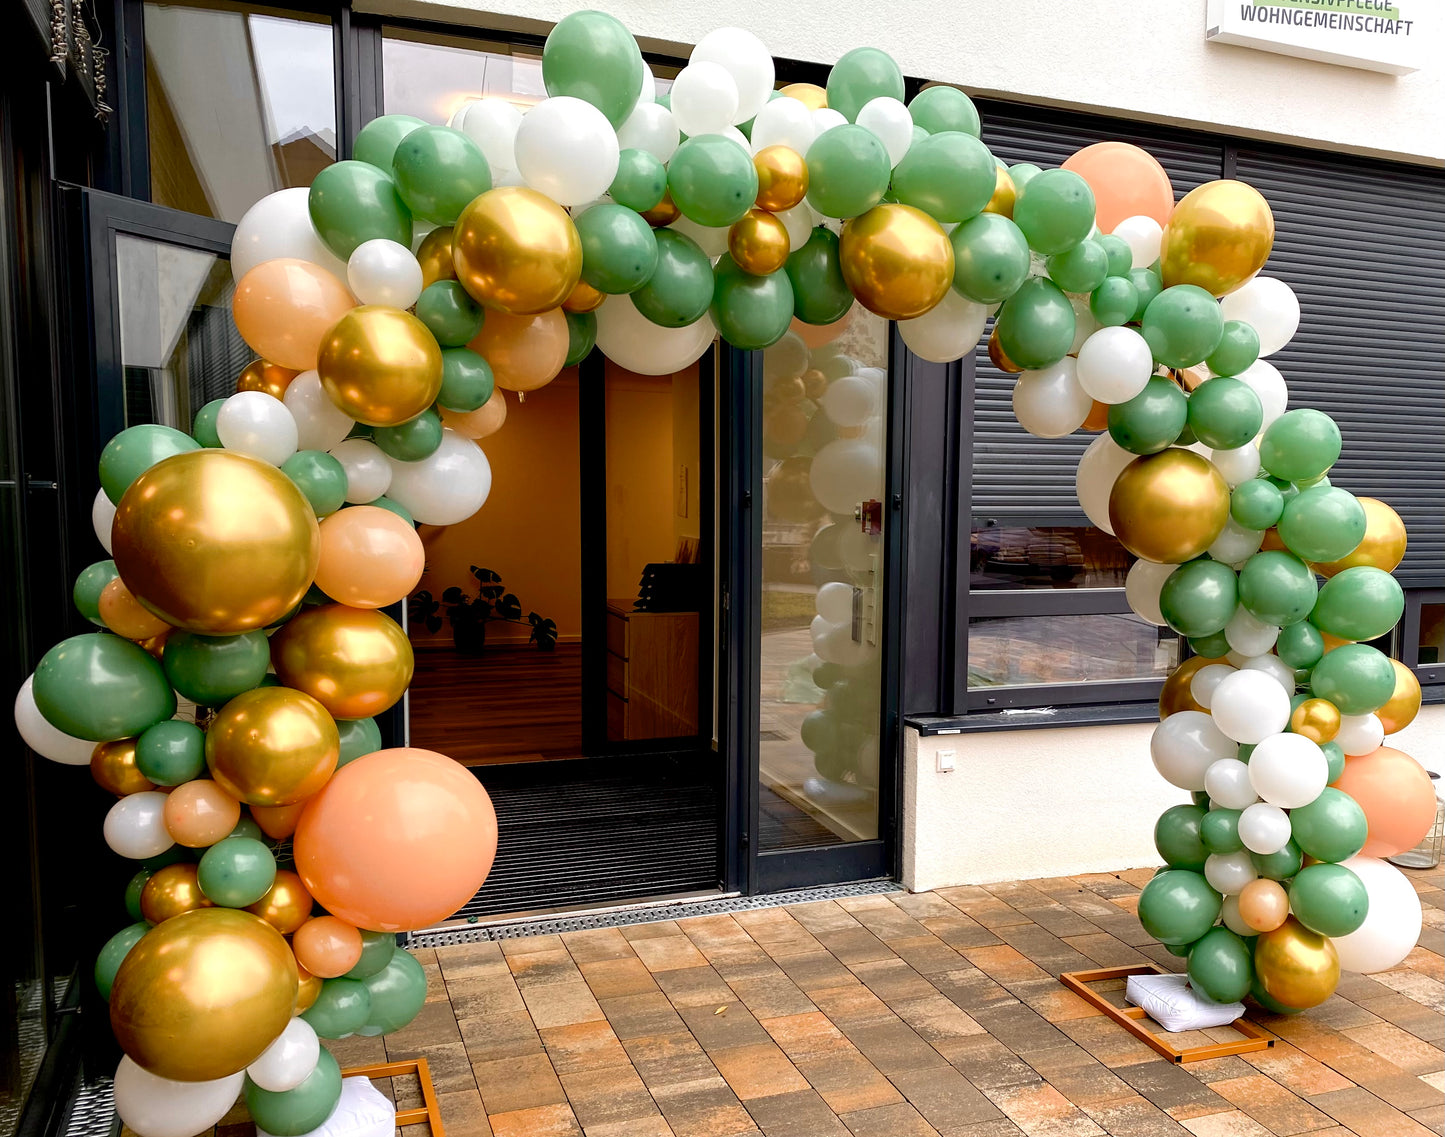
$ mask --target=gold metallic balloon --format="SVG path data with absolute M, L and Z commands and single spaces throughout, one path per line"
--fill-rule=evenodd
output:
M 745 272 L 759 276 L 766 276 L 782 268 L 790 252 L 790 241 L 786 227 L 776 216 L 764 210 L 755 208 L 750 210 L 729 229 L 728 250 L 736 264 Z
M 284 686 L 259 687 L 237 696 L 222 707 L 208 729 L 205 742 L 206 759 L 214 779 L 228 794 L 249 805 L 264 807 L 289 805 L 305 800 L 322 788 L 335 770 L 340 748 L 338 729 L 332 716 L 311 696 Z
M 1080 429 L 1089 432 L 1100 432 L 1108 428 L 1108 419 L 1109 405 L 1093 400 L 1091 409 Z M 990 344 L 993 340 L 993 336 L 991 336 Z
M 297 964 L 299 980 L 298 991 L 296 1003 L 296 1014 L 302 1014 L 314 1004 L 320 993 L 323 981 L 321 977 L 313 975 Z
M 262 359 L 257 359 L 245 367 L 237 379 L 236 392 L 257 391 L 268 394 L 279 400 L 283 398 L 285 392 L 290 383 L 300 372 L 282 367 Z
M 294 958 L 282 934 L 264 921 L 244 911 L 214 906 L 181 914 L 151 929 L 127 954 L 116 975 L 109 1004 L 112 1029 L 123 1050 L 142 1067 L 160 1077 L 183 1081 L 204 1081 L 227 1077 L 248 1067 L 280 1034 L 294 1013 L 299 982 Z
M 256 915 L 285 936 L 292 934 L 310 918 L 314 902 L 311 895 L 295 872 L 283 869 L 277 871 L 273 886 L 260 901 L 248 906 L 247 911 Z
M 1395 673 L 1395 687 L 1390 699 L 1374 713 L 1379 717 L 1386 735 L 1394 734 L 1409 725 L 1419 713 L 1422 701 L 1422 691 L 1418 679 L 1409 667 L 1397 660 L 1392 659 L 1391 663 Z
M 212 906 L 212 902 L 202 892 L 198 882 L 198 867 L 195 863 L 181 862 L 161 867 L 147 880 L 141 891 L 140 906 L 143 918 L 153 924 L 158 924 L 189 911 Z
M 867 309 L 884 318 L 898 320 L 915 318 L 931 310 L 945 296 L 953 280 L 954 254 L 950 241 L 936 221 L 918 208 L 892 203 L 879 205 L 845 223 L 840 242 L 841 271 L 851 290 Z
M 789 146 L 775 145 L 764 148 L 754 155 L 753 163 L 758 176 L 759 188 L 755 203 L 759 209 L 778 212 L 797 206 L 806 196 L 809 180 L 808 169 L 804 158 Z
M 362 610 L 334 604 L 306 608 L 271 637 L 272 662 L 282 683 L 311 695 L 337 719 L 354 719 L 373 716 L 396 704 L 411 681 L 415 660 L 407 636 L 397 623 L 378 610 Z
M 136 763 L 136 738 L 127 738 L 98 744 L 94 749 L 90 763 L 90 769 L 94 780 L 101 788 L 119 797 L 156 788 L 139 770 Z
M 1358 501 L 1364 509 L 1366 517 L 1366 533 L 1359 545 L 1348 555 L 1336 561 L 1311 566 L 1317 574 L 1329 578 L 1349 567 L 1368 566 L 1391 572 L 1400 564 L 1406 551 L 1407 537 L 1405 526 L 1398 513 L 1385 502 L 1369 497 L 1358 497 Z
M 175 628 L 167 628 L 163 633 L 136 642 L 149 654 L 159 661 L 163 659 L 165 643 Z
M 478 303 L 515 315 L 537 314 L 561 306 L 580 278 L 582 251 L 580 238 L 569 214 L 549 198 L 530 188 L 505 185 L 480 194 L 462 212 L 454 227 L 453 252 L 457 278 Z
M 994 213 L 1010 218 L 1012 218 L 1017 196 L 1016 186 L 1008 170 L 1001 165 L 996 167 L 996 182 L 994 192 L 982 211 Z
M 1274 219 L 1266 199 L 1250 185 L 1234 180 L 1216 180 L 1195 188 L 1177 203 L 1163 232 L 1160 261 L 1164 287 L 1192 283 L 1219 297 L 1241 286 L 1260 270 L 1270 253 L 1274 238 Z
M 422 270 L 424 288 L 438 281 L 455 280 L 457 275 L 453 259 L 453 229 L 449 225 L 431 230 L 423 239 L 416 254 Z
M 296 607 L 312 581 L 319 561 L 319 529 L 313 510 L 294 483 L 274 465 L 225 449 L 198 449 L 166 458 L 140 475 L 122 497 L 113 522 L 113 558 L 128 587 L 145 606 L 175 627 L 206 635 L 232 635 L 265 628 Z
M 1012 374 L 1021 373 L 1024 369 L 1008 357 L 1001 344 L 998 337 L 996 324 L 990 335 L 987 346 L 987 350 L 991 363 L 1001 371 Z
M 1254 959 L 1257 980 L 1271 998 L 1289 1008 L 1306 1009 L 1322 1003 L 1334 992 L 1340 977 L 1340 965 L 1336 950 L 1330 938 L 1308 930 L 1291 916 L 1278 929 L 1260 934 L 1255 946 Z
M 677 220 L 681 215 L 680 209 L 676 204 L 669 191 L 665 191 L 663 197 L 659 203 L 651 209 L 644 211 L 639 215 L 651 226 L 657 228 L 668 226 Z
M 1159 716 L 1161 721 L 1170 715 L 1184 710 L 1207 711 L 1204 707 L 1195 700 L 1191 692 L 1191 683 L 1196 672 L 1206 665 L 1225 662 L 1221 659 L 1192 656 L 1179 665 L 1166 679 L 1162 687 L 1159 702 Z
M 1320 745 L 1333 740 L 1341 726 L 1341 713 L 1335 704 L 1324 698 L 1309 698 L 1300 703 L 1290 715 L 1289 729 Z
M 441 348 L 425 325 L 413 314 L 386 306 L 370 305 L 353 308 L 323 337 L 316 370 L 328 397 L 342 411 L 358 421 L 374 426 L 392 426 L 412 420 L 431 406 L 440 390 L 442 378 Z
M 1135 459 L 1121 472 L 1109 496 L 1109 518 L 1117 538 L 1133 555 L 1158 563 L 1180 564 L 1199 556 L 1216 540 L 1229 517 L 1230 491 L 1222 476 L 1208 460 L 1189 450 L 1171 448 Z
M 562 305 L 564 311 L 580 314 L 594 311 L 602 305 L 607 295 L 584 281 L 579 279 L 577 283 Z
M 1324 647 L 1324 653 L 1327 654 L 1337 648 L 1358 642 L 1337 637 L 1327 632 L 1321 631 Z
M 783 97 L 793 98 L 804 103 L 812 112 L 828 106 L 826 88 L 810 83 L 793 83 L 782 88 L 779 93 Z
M 1261 551 L 1280 551 L 1289 552 L 1288 548 L 1280 537 L 1277 528 L 1273 526 L 1264 531 L 1264 536 L 1262 540 Z

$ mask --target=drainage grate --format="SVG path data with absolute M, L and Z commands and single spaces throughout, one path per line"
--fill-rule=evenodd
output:
M 80 1088 L 73 1102 L 63 1132 L 63 1137 L 115 1137 L 120 1131 L 120 1122 L 115 1112 L 112 1083 L 109 1078 Z

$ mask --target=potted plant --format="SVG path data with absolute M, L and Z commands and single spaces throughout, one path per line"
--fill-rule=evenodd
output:
M 492 570 L 472 565 L 469 570 L 478 583 L 478 595 L 468 596 L 459 586 L 450 586 L 444 590 L 439 603 L 426 589 L 411 596 L 409 609 L 412 621 L 435 633 L 441 629 L 443 610 L 452 628 L 454 644 L 459 653 L 472 655 L 481 654 L 485 647 L 487 623 L 501 621 L 531 626 L 529 641 L 542 650 L 552 650 L 556 645 L 557 631 L 555 621 L 532 611 L 523 619 L 521 603 L 515 595 L 506 591 L 499 575 Z

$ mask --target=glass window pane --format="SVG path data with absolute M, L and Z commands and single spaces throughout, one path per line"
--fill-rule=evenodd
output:
M 1420 605 L 1420 627 L 1418 657 L 1416 661 L 1416 666 L 1436 665 L 1442 662 L 1442 656 L 1445 656 L 1445 603 L 1426 603 Z
M 1155 678 L 1165 678 L 1179 663 L 1180 641 L 1175 632 L 1149 624 L 1132 613 L 975 618 L 968 623 L 968 687 L 973 688 Z
M 973 529 L 971 536 L 970 584 L 972 590 L 1036 588 L 1122 588 L 1132 559 L 1115 538 L 1094 527 L 1035 526 L 1031 527 L 1002 526 Z
M 146 3 L 144 9 L 147 114 L 152 200 L 163 205 L 236 223 L 255 200 L 282 188 L 308 186 L 317 173 L 336 159 L 335 83 L 332 27 L 328 19 L 226 4 L 188 5 Z

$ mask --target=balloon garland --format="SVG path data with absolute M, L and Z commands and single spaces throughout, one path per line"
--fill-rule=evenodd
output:
M 496 850 L 496 815 L 476 778 L 440 754 L 381 746 L 374 718 L 403 697 L 414 665 L 405 632 L 380 610 L 410 593 L 424 566 L 415 524 L 454 525 L 484 505 L 492 475 L 479 441 L 504 426 L 507 389 L 522 398 L 594 348 L 637 373 L 670 374 L 694 362 L 717 337 L 749 351 L 846 319 L 855 301 L 898 325 L 913 352 L 939 362 L 971 352 L 992 313 L 991 359 L 1018 377 L 1013 404 L 1021 425 L 1042 438 L 1107 427 L 1079 462 L 1078 495 L 1088 517 L 1137 556 L 1125 590 L 1136 613 L 1187 636 L 1196 653 L 1167 680 L 1151 752 L 1161 773 L 1196 799 L 1161 816 L 1155 839 L 1168 866 L 1142 892 L 1139 917 L 1215 1000 L 1252 994 L 1271 1010 L 1300 1010 L 1328 996 L 1342 966 L 1377 971 L 1404 958 L 1421 927 L 1414 890 L 1382 858 L 1415 844 L 1434 817 L 1431 787 L 1417 762 L 1380 743 L 1414 718 L 1421 694 L 1411 672 L 1365 644 L 1398 622 L 1404 527 L 1390 507 L 1330 485 L 1341 432 L 1319 411 L 1286 409 L 1285 381 L 1265 358 L 1288 343 L 1300 316 L 1290 289 L 1258 274 L 1273 244 L 1273 217 L 1260 194 L 1238 181 L 1209 182 L 1175 205 L 1167 174 L 1142 150 L 1117 142 L 1086 148 L 1055 170 L 998 164 L 981 141 L 978 112 L 961 90 L 932 86 L 905 105 L 900 68 L 876 48 L 848 52 L 826 83 L 774 89 L 774 62 L 755 35 L 732 27 L 706 35 L 662 98 L 632 36 L 612 17 L 591 10 L 566 16 L 547 38 L 542 65 L 548 97 L 524 115 L 503 99 L 472 101 L 446 127 L 392 114 L 362 128 L 352 158 L 256 203 L 237 226 L 232 251 L 235 326 L 259 358 L 239 375 L 236 395 L 203 406 L 189 434 L 162 425 L 131 426 L 105 445 L 92 521 L 109 558 L 79 574 L 74 603 L 100 631 L 69 638 L 48 652 L 16 698 L 16 723 L 37 754 L 90 770 L 116 801 L 105 821 L 106 842 L 141 866 L 125 892 L 131 923 L 102 948 L 94 974 L 125 1055 L 114 1082 L 120 1116 L 142 1137 L 182 1137 L 213 1125 L 241 1095 L 265 1132 L 298 1136 L 324 1123 L 340 1097 L 340 1070 L 317 1040 L 398 1030 L 421 1010 L 426 977 L 393 936 L 449 917 L 484 881 Z

